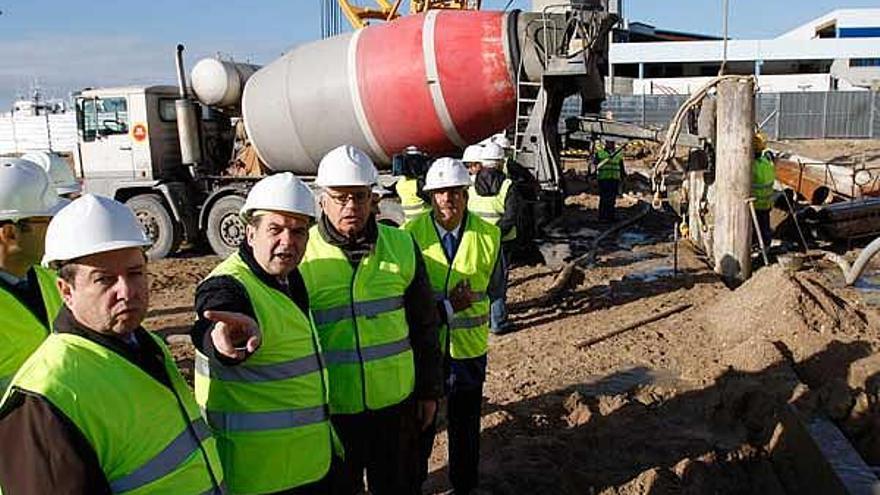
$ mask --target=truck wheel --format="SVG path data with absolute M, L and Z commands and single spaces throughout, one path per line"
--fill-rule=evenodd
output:
M 161 197 L 151 194 L 144 194 L 131 197 L 125 204 L 131 208 L 140 222 L 148 238 L 152 241 L 152 245 L 147 251 L 148 258 L 152 260 L 161 259 L 178 249 L 181 241 L 181 231 L 166 208 Z
M 214 203 L 209 212 L 207 220 L 206 233 L 207 239 L 212 249 L 217 255 L 225 257 L 236 251 L 245 237 L 245 225 L 239 217 L 239 212 L 245 201 L 243 197 L 233 194 L 219 199 Z

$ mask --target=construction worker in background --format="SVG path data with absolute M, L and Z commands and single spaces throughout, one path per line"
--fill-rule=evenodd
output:
M 82 192 L 82 187 L 75 177 L 72 171 L 63 158 L 57 155 L 43 151 L 27 153 L 20 158 L 31 161 L 41 166 L 49 176 L 52 184 L 58 196 L 66 200 L 73 200 L 80 196 Z
M 462 156 L 461 161 L 468 171 L 471 178 L 472 183 L 474 178 L 481 168 L 481 161 L 483 153 L 483 145 L 469 145 L 465 149 Z
M 0 164 L 0 390 L 4 390 L 16 371 L 48 335 L 62 302 L 56 286 L 55 275 L 38 265 L 44 253 L 44 240 L 47 226 L 58 205 L 59 201 L 49 183 L 49 178 L 39 166 L 29 161 L 18 159 L 5 159 Z
M 467 210 L 470 177 L 462 162 L 449 158 L 440 158 L 433 163 L 427 175 L 425 189 L 432 197 L 433 212 L 407 224 L 406 229 L 412 234 L 423 254 L 431 284 L 444 321 L 440 334 L 440 344 L 444 351 L 447 392 L 448 455 L 450 480 L 456 494 L 467 494 L 478 485 L 479 444 L 482 392 L 486 374 L 490 303 L 490 297 L 500 298 L 503 287 L 494 273 L 500 271 L 501 234 L 500 229 Z M 421 464 L 419 468 L 422 480 L 426 479 L 436 428 L 436 422 L 423 436 Z
M 297 267 L 303 255 L 315 214 L 314 198 L 309 188 L 290 172 L 267 177 L 256 183 L 249 193 L 240 215 L 246 226 L 246 238 L 237 251 L 214 269 L 196 290 L 195 307 L 199 317 L 193 328 L 192 339 L 197 348 L 195 363 L 195 395 L 216 438 L 230 493 L 330 494 L 334 475 L 341 463 L 341 447 L 330 424 L 327 379 L 316 332 L 310 317 L 308 295 Z M 264 344 L 257 348 L 256 336 L 241 332 L 237 341 L 227 341 L 216 329 L 229 324 L 215 317 L 219 313 L 245 327 L 259 328 L 259 338 Z
M 502 237 L 501 264 L 502 268 L 499 272 L 503 289 L 500 297 L 491 301 L 490 329 L 493 333 L 500 334 L 513 330 L 514 326 L 508 319 L 506 307 L 506 291 L 509 268 L 509 247 L 515 240 L 517 235 L 516 226 L 520 205 L 519 196 L 512 182 L 500 169 L 506 158 L 504 151 L 500 146 L 494 143 L 490 143 L 483 147 L 480 166 L 474 178 L 473 184 L 469 190 L 468 209 L 488 222 L 499 227 Z
M 511 142 L 504 133 L 499 133 L 492 136 L 491 142 L 501 147 L 504 151 L 505 157 L 505 161 L 499 169 L 508 175 L 509 171 L 507 166 L 509 161 L 513 159 L 513 147 Z
M 767 148 L 767 140 L 763 133 L 758 132 L 753 136 L 754 159 L 752 166 L 752 195 L 755 199 L 754 206 L 760 229 L 759 233 L 765 244 L 769 249 L 772 237 L 772 231 L 770 223 L 770 212 L 772 208 L 772 198 L 774 190 L 775 176 L 775 167 L 772 153 Z
M 430 210 L 430 204 L 423 199 L 420 185 L 424 179 L 424 175 L 427 171 L 428 162 L 426 156 L 414 146 L 409 146 L 404 153 L 395 156 L 392 163 L 395 175 L 402 176 L 396 183 L 395 188 L 400 199 L 404 213 L 405 223 Z
M 144 249 L 150 244 L 133 212 L 125 205 L 108 198 L 84 194 L 60 211 L 48 226 L 43 265 L 59 271 L 58 287 L 64 302 L 52 332 L 17 372 L 0 406 L 0 484 L 5 495 L 56 493 L 92 494 L 131 493 L 218 494 L 222 492 L 223 473 L 213 438 L 201 417 L 199 408 L 163 341 L 140 326 L 148 311 L 149 293 Z
M 370 211 L 371 187 L 377 182 L 377 172 L 371 159 L 363 151 L 345 144 L 324 155 L 319 165 L 316 183 L 322 189 L 320 199 L 323 214 L 310 233 L 305 255 L 299 268 L 308 291 L 311 308 L 329 374 L 331 421 L 345 448 L 341 493 L 352 494 L 362 490 L 365 468 L 370 492 L 381 495 L 407 492 L 414 482 L 412 464 L 418 453 L 419 433 L 432 423 L 442 392 L 442 359 L 437 336 L 439 321 L 423 259 L 411 237 L 406 232 L 377 223 Z
M 594 161 L 596 165 L 599 194 L 599 204 L 598 221 L 603 222 L 614 222 L 616 215 L 615 206 L 617 197 L 620 192 L 620 187 L 622 179 L 625 174 L 622 150 L 618 151 L 614 141 L 608 140 L 603 147 L 599 148 L 594 157 Z

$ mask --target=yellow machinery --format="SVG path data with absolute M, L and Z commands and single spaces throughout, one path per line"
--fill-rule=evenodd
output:
M 400 16 L 399 10 L 403 0 L 376 0 L 372 2 L 373 6 L 362 6 L 350 0 L 337 0 L 339 6 L 348 21 L 356 30 L 367 26 L 370 20 L 390 21 Z M 480 8 L 481 0 L 410 0 L 410 13 L 419 13 L 434 9 L 465 10 L 476 10 Z

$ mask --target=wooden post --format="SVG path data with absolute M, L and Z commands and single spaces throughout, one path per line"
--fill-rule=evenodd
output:
M 700 207 L 705 193 L 704 170 L 688 171 L 688 237 L 696 247 L 705 249 L 703 242 L 703 224 L 701 220 Z M 716 118 L 716 103 L 713 97 L 705 97 L 701 105 L 698 121 L 698 135 L 705 139 L 714 146 L 715 142 Z
M 723 81 L 718 86 L 717 117 L 716 176 L 715 184 L 717 189 L 715 208 L 714 249 L 715 270 L 730 284 L 736 284 L 749 278 L 751 274 L 750 256 L 752 231 L 748 206 L 746 201 L 751 195 L 752 176 L 751 167 L 753 159 L 752 138 L 754 126 L 754 84 L 751 78 Z

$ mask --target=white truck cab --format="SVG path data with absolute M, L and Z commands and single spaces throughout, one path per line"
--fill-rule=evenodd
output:
M 180 97 L 177 86 L 154 85 L 91 89 L 84 90 L 75 95 L 78 136 L 74 157 L 77 174 L 82 177 L 85 192 L 108 196 L 127 203 L 135 212 L 154 244 L 150 251 L 151 257 L 160 258 L 175 250 L 184 239 L 195 242 L 203 229 L 200 218 L 203 202 L 210 192 L 197 179 L 196 171 L 182 164 L 175 103 Z M 233 130 L 227 120 L 201 106 L 201 138 L 210 142 L 213 162 L 205 161 L 203 173 L 210 175 L 219 167 L 225 167 L 230 157 Z
M 178 141 L 174 102 L 177 97 L 177 88 L 170 86 L 144 86 L 94 89 L 84 90 L 75 97 L 79 136 L 77 150 L 75 154 L 76 167 L 85 180 L 88 191 L 113 197 L 121 181 L 128 183 L 132 181 L 155 181 L 163 176 L 163 171 L 181 168 L 180 150 Z

